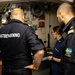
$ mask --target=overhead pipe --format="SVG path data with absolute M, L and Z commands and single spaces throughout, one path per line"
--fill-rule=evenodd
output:
M 24 2 L 30 2 L 27 0 L 0 0 L 0 3 L 4 3 L 9 2 L 7 3 L 12 3 L 17 2 L 15 3 Z
M 60 1 L 67 2 L 72 2 L 73 4 L 74 0 L 62 0 Z

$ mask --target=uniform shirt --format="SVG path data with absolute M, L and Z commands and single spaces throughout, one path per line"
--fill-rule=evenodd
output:
M 65 32 L 68 34 L 65 41 L 64 46 L 63 52 L 65 52 L 63 54 L 65 55 L 63 55 L 66 61 L 70 62 L 75 63 L 75 17 L 71 19 L 65 26 L 63 30 Z
M 53 57 L 60 58 L 62 57 L 62 47 L 64 40 L 63 36 L 61 39 L 56 42 L 53 52 Z M 54 61 L 51 61 L 51 65 L 52 73 L 51 75 L 58 75 L 59 71 L 59 64 L 61 64 Z
M 70 75 L 75 74 L 75 17 L 71 19 L 65 26 L 63 30 L 63 31 L 67 33 L 67 35 L 64 42 L 63 47 L 63 58 L 61 59 L 60 68 L 60 75 Z
M 43 49 L 44 47 L 43 45 L 39 40 L 33 29 L 27 25 L 18 20 L 14 19 L 12 20 L 5 26 L 0 29 L 0 49 L 2 53 L 2 56 L 3 66 L 7 68 L 23 68 L 23 67 L 28 65 L 32 63 L 32 59 L 31 52 L 34 54 L 39 50 Z

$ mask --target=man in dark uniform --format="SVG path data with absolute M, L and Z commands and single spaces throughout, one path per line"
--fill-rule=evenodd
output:
M 14 8 L 16 9 L 13 9 L 11 13 L 11 17 L 10 17 L 11 19 L 9 23 L 5 26 L 0 29 L 0 48 L 2 55 L 2 63 L 3 67 L 2 71 L 2 75 L 32 75 L 32 70 L 38 70 L 40 64 L 42 60 L 44 53 L 44 49 L 43 51 L 44 46 L 43 45 L 39 40 L 37 36 L 32 28 L 25 24 L 24 23 L 24 14 L 23 10 L 19 8 Z M 31 53 L 33 53 L 33 57 L 32 59 Z M 34 58 L 34 63 L 33 61 Z
M 64 24 L 65 26 L 63 29 L 63 31 L 67 33 L 67 36 L 64 43 L 63 50 L 63 57 L 61 61 L 61 66 L 60 64 L 61 68 L 61 74 L 59 75 L 75 75 L 75 21 L 74 10 L 72 6 L 68 3 L 64 3 L 60 5 L 57 11 L 57 15 L 59 23 L 62 25 Z

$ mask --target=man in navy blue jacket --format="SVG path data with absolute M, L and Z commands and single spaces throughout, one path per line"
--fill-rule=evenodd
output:
M 14 8 L 16 9 L 13 9 L 11 13 L 11 17 L 10 17 L 11 19 L 9 23 L 5 26 L 0 29 L 0 48 L 2 55 L 2 63 L 3 67 L 2 71 L 2 75 L 32 75 L 32 70 L 38 70 L 39 66 L 42 61 L 42 60 L 44 53 L 44 49 L 43 51 L 44 46 L 40 41 L 35 33 L 33 29 L 26 24 L 24 24 L 24 14 L 23 10 L 19 8 Z M 33 53 L 33 57 L 32 59 L 31 53 Z M 34 63 L 33 61 L 34 58 Z
M 63 27 L 63 31 L 67 33 L 67 36 L 64 43 L 63 50 L 63 57 L 61 61 L 61 74 L 59 75 L 73 75 L 71 74 L 75 75 L 75 15 L 74 17 L 75 13 L 74 15 L 74 10 L 72 6 L 68 3 L 64 3 L 60 5 L 57 11 L 57 14 L 58 20 L 62 27 L 62 25 L 65 25 L 64 29 Z

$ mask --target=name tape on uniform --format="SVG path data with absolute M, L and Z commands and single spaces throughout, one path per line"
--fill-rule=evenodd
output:
M 13 37 L 19 38 L 20 37 L 20 33 L 13 33 L 9 34 L 0 34 L 0 38 L 15 38 Z

